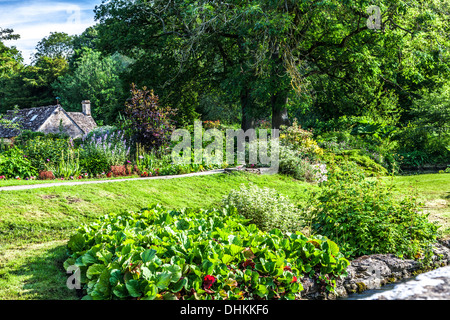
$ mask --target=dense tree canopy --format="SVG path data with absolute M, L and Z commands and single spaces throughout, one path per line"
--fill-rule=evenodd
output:
M 95 100 L 94 114 L 107 122 L 113 122 L 124 108 L 124 103 L 129 94 L 130 84 L 153 89 L 160 98 L 160 104 L 178 109 L 177 124 L 191 124 L 194 118 L 212 119 L 218 118 L 234 122 L 239 119 L 243 128 L 254 127 L 256 119 L 271 118 L 274 128 L 286 123 L 293 117 L 298 117 L 301 124 L 309 126 L 343 116 L 365 116 L 380 122 L 393 124 L 406 123 L 414 117 L 413 102 L 429 92 L 439 95 L 449 78 L 449 0 L 414 1 L 392 0 L 339 0 L 313 1 L 269 0 L 247 1 L 138 0 L 132 1 L 110 0 L 102 3 L 95 11 L 98 24 L 87 29 L 81 35 L 71 36 L 61 32 L 53 32 L 38 43 L 32 66 L 23 66 L 19 51 L 0 42 L 0 79 L 2 86 L 0 97 L 1 110 L 17 105 L 27 107 L 53 102 L 56 96 L 71 110 L 83 99 Z M 1 39 L 17 39 L 11 29 L 1 29 Z M 368 9 L 375 6 L 380 9 L 379 20 L 375 11 Z M 367 24 L 375 18 L 380 25 Z
M 422 88 L 437 85 L 434 76 L 447 76 L 448 49 L 448 1 L 409 2 L 398 0 L 376 1 L 251 1 L 229 1 L 225 2 L 180 0 L 176 1 L 137 1 L 127 2 L 114 0 L 103 3 L 96 11 L 99 21 L 100 47 L 107 52 L 121 51 L 136 59 L 135 68 L 131 73 L 138 82 L 163 90 L 167 84 L 182 89 L 176 97 L 178 101 L 190 96 L 192 91 L 202 95 L 215 88 L 240 103 L 245 118 L 247 112 L 252 119 L 258 108 L 271 109 L 273 124 L 278 127 L 283 121 L 284 111 L 289 104 L 288 98 L 291 91 L 311 97 L 317 113 L 324 118 L 346 114 L 360 115 L 366 113 L 386 116 L 410 104 L 410 97 Z M 366 11 L 370 5 L 379 5 L 382 14 L 380 30 L 368 29 L 367 22 L 369 15 Z M 198 103 L 198 96 L 188 100 L 192 103 Z M 253 125 L 243 120 L 243 128 Z M 161 96 L 170 95 L 167 88 Z

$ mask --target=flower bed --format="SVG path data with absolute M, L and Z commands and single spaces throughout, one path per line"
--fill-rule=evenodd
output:
M 81 226 L 76 234 L 71 237 L 68 246 L 71 256 L 63 263 L 66 269 L 74 265 L 80 269 L 84 299 L 162 299 L 166 300 L 219 299 L 241 300 L 246 299 L 300 299 L 303 288 L 301 280 L 310 277 L 323 284 L 324 290 L 333 291 L 337 279 L 344 275 L 349 262 L 343 257 L 335 243 L 321 236 L 308 238 L 300 233 L 284 235 L 277 229 L 267 232 L 262 231 L 229 208 L 219 211 L 192 210 L 170 211 L 156 205 L 141 211 L 106 216 L 89 225 Z

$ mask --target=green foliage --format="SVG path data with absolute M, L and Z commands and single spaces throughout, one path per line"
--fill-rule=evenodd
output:
M 128 145 L 125 135 L 122 131 L 111 131 L 107 130 L 105 131 L 98 131 L 92 134 L 83 137 L 80 147 L 82 157 L 88 159 L 83 163 L 86 165 L 93 165 L 93 168 L 86 167 L 87 170 L 92 170 L 92 172 L 99 173 L 105 171 L 105 168 L 101 169 L 105 159 L 108 166 L 119 166 L 124 165 L 129 158 L 130 154 L 130 148 Z M 93 158 L 98 158 L 98 161 L 97 161 Z
M 280 146 L 279 149 L 279 173 L 291 176 L 295 179 L 310 182 L 319 182 L 322 175 L 318 171 L 317 165 L 312 163 L 309 159 L 305 157 L 303 153 L 294 150 L 288 147 Z
M 68 149 L 66 153 L 62 152 L 61 157 L 59 162 L 55 164 L 51 170 L 56 178 L 62 178 L 66 179 L 78 177 L 81 173 L 82 169 L 80 165 L 79 152 L 78 150 Z
M 96 175 L 108 172 L 110 169 L 109 161 L 108 160 L 104 154 L 99 152 L 95 152 L 91 153 L 87 154 L 89 155 L 84 154 L 82 158 L 80 160 L 80 165 L 84 171 L 91 175 L 92 176 L 96 176 Z
M 90 99 L 92 106 L 92 114 L 96 121 L 105 121 L 105 123 L 113 123 L 117 120 L 118 112 L 123 109 L 123 102 L 121 102 L 124 94 L 119 75 L 126 67 L 127 63 L 121 60 L 120 55 L 102 57 L 100 52 L 89 49 L 85 49 L 82 54 L 74 64 L 72 72 L 58 78 L 58 80 L 52 84 L 55 94 L 61 98 L 61 103 L 67 111 L 79 111 L 81 107 L 80 102 L 86 99 Z
M 338 162 L 342 163 L 346 161 L 352 161 L 359 165 L 365 172 L 368 176 L 387 175 L 388 171 L 382 166 L 367 156 L 362 153 L 361 150 L 355 149 L 357 150 L 345 150 L 337 154 L 333 159 Z
M 62 58 L 67 60 L 73 53 L 73 37 L 63 32 L 51 32 L 49 36 L 44 38 L 40 41 L 38 43 L 36 47 L 36 52 L 33 59 L 38 60 L 43 57 L 46 57 L 54 59 L 57 58 Z
M 394 195 L 391 186 L 383 184 L 382 180 L 366 180 L 363 172 L 354 167 L 343 166 L 339 168 L 334 168 L 327 182 L 317 196 L 311 200 L 313 220 L 313 226 L 316 232 L 328 237 L 340 245 L 341 249 L 347 257 L 356 257 L 369 254 L 384 253 L 390 253 L 409 258 L 422 257 L 428 253 L 431 245 L 435 242 L 437 234 L 437 225 L 428 221 L 428 214 L 422 213 L 418 202 L 414 196 L 409 196 L 399 199 Z
M 4 44 L 1 40 L 17 40 L 20 36 L 12 33 L 15 32 L 11 29 L 2 29 L 0 26 L 0 81 L 2 85 L 3 85 L 3 80 L 8 78 L 11 75 L 17 72 L 21 69 L 22 65 L 23 59 L 19 51 L 14 47 L 9 47 Z M 0 88 L 0 97 L 3 92 Z M 1 89 L 3 86 L 0 86 Z
M 280 143 L 298 152 L 304 156 L 308 156 L 311 158 L 315 158 L 323 154 L 323 150 L 319 147 L 317 143 L 314 139 L 312 131 L 305 130 L 301 128 L 298 124 L 295 118 L 291 126 L 282 126 L 280 136 Z
M 50 58 L 45 56 L 40 58 L 33 64 L 22 68 L 17 72 L 6 78 L 1 79 L 2 85 L 0 90 L 1 106 L 0 111 L 5 112 L 17 104 L 21 108 L 25 108 L 38 107 L 57 104 L 51 84 L 59 77 L 68 72 L 68 62 L 63 58 Z
M 306 225 L 305 218 L 302 213 L 290 199 L 278 193 L 275 189 L 261 188 L 255 185 L 251 184 L 247 186 L 242 185 L 239 190 L 232 190 L 223 200 L 223 205 L 237 208 L 238 212 L 255 224 L 261 229 L 267 231 L 276 228 L 284 232 L 292 232 L 301 231 Z
M 64 152 L 71 148 L 71 139 L 61 139 L 56 137 L 52 135 L 40 135 L 38 134 L 33 138 L 25 140 L 26 135 L 22 139 L 22 143 L 25 144 L 20 146 L 24 153 L 31 162 L 33 167 L 34 167 L 40 171 L 46 169 L 46 165 L 48 162 L 57 163 L 61 161 L 61 157 Z
M 26 157 L 22 150 L 18 149 L 17 147 L 13 147 L 0 155 L 0 175 L 4 176 L 7 178 L 13 178 L 20 177 L 21 179 L 33 177 L 37 176 L 37 171 L 30 160 Z
M 211 210 L 166 210 L 157 206 L 152 206 L 139 212 L 131 212 L 105 216 L 88 225 L 84 225 L 69 239 L 68 246 L 71 255 L 64 263 L 65 269 L 74 264 L 81 269 L 81 281 L 85 295 L 83 299 L 99 299 L 194 300 L 299 299 L 303 288 L 300 281 L 303 277 L 310 276 L 322 281 L 328 290 L 332 291 L 337 278 L 344 275 L 349 262 L 344 258 L 337 245 L 328 239 L 318 236 L 310 239 L 299 233 L 283 236 L 277 229 L 267 233 L 259 230 L 229 208 L 221 211 Z

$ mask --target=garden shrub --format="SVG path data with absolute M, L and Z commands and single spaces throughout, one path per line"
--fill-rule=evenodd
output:
M 132 97 L 125 105 L 125 114 L 130 124 L 130 128 L 133 128 L 135 134 L 134 138 L 135 142 L 142 144 L 148 151 L 159 148 L 168 144 L 172 131 L 175 129 L 174 122 L 170 117 L 175 116 L 177 110 L 174 110 L 169 107 L 161 107 L 159 104 L 159 99 L 152 90 L 149 92 L 145 86 L 142 90 L 136 88 L 135 84 L 132 84 L 131 89 Z
M 81 154 L 83 158 L 91 158 L 90 162 L 93 162 L 92 158 L 98 157 L 103 161 L 105 158 L 108 166 L 117 166 L 124 165 L 130 156 L 130 147 L 128 146 L 129 142 L 122 131 L 117 131 L 113 132 L 107 132 L 90 135 L 83 137 L 81 147 Z M 98 171 L 97 168 L 89 170 Z
M 299 152 L 304 155 L 314 158 L 323 154 L 323 149 L 319 147 L 317 143 L 314 139 L 312 131 L 305 130 L 301 128 L 298 124 L 296 119 L 294 119 L 293 123 L 290 127 L 282 126 L 281 128 L 282 130 L 280 134 L 280 143 L 281 145 L 289 147 L 294 150 Z
M 109 172 L 110 168 L 108 160 L 104 154 L 99 152 L 92 152 L 88 154 L 84 154 L 84 155 L 80 160 L 80 165 L 82 168 L 82 170 L 94 176 L 103 173 Z
M 338 152 L 336 159 L 339 160 L 344 160 L 352 161 L 359 165 L 364 171 L 368 176 L 387 175 L 388 171 L 382 166 L 374 161 L 374 160 L 367 156 L 362 154 L 360 150 L 345 150 L 339 153 Z
M 54 138 L 50 135 L 39 135 L 34 138 L 25 142 L 25 143 L 21 148 L 26 156 L 31 162 L 33 167 L 37 168 L 39 171 L 46 170 L 46 166 L 48 162 L 58 163 L 61 159 L 62 154 L 72 147 L 71 144 L 71 139 L 66 139 Z
M 355 257 L 363 255 L 381 253 L 392 253 L 402 257 L 415 258 L 422 257 L 429 253 L 430 246 L 435 242 L 437 234 L 437 226 L 428 221 L 428 214 L 421 213 L 420 206 L 415 197 L 408 196 L 401 199 L 397 198 L 390 186 L 385 184 L 379 179 L 366 179 L 364 173 L 353 166 L 347 167 L 345 165 L 340 168 L 331 168 L 328 183 L 323 184 L 320 193 L 311 199 L 311 210 L 313 218 L 313 229 L 318 233 L 328 237 L 339 244 L 346 257 Z
M 289 147 L 279 146 L 279 173 L 291 176 L 296 179 L 309 182 L 318 183 L 326 180 L 326 171 L 323 164 L 316 163 L 312 163 L 309 159 L 305 157 L 298 151 L 296 151 Z
M 285 237 L 279 230 L 273 230 L 269 233 L 260 230 L 230 208 L 222 210 L 167 210 L 157 206 L 152 206 L 139 212 L 130 212 L 104 216 L 88 225 L 82 225 L 68 241 L 69 257 L 64 263 L 65 270 L 74 265 L 79 268 L 84 299 L 109 299 L 204 300 L 299 299 L 303 289 L 301 281 L 303 277 L 310 277 L 324 286 L 324 290 L 332 291 L 337 278 L 346 275 L 346 269 L 349 264 L 335 243 L 324 237 L 307 238 L 299 232 Z
M 222 200 L 223 206 L 231 206 L 236 208 L 238 212 L 255 224 L 261 229 L 265 231 L 269 231 L 275 227 L 283 232 L 290 232 L 301 231 L 307 225 L 301 211 L 291 202 L 289 198 L 278 193 L 276 190 L 268 188 L 260 188 L 252 183 L 247 186 L 241 185 L 240 190 L 233 190 Z
M 36 176 L 38 172 L 35 167 L 33 167 L 32 163 L 26 156 L 23 151 L 16 147 L 14 147 L 0 154 L 0 175 L 4 176 L 7 178 L 14 178 L 18 177 L 22 179 Z

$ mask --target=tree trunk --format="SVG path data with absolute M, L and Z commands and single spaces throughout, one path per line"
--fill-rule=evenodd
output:
M 241 104 L 242 116 L 241 129 L 245 131 L 249 129 L 254 129 L 256 124 L 254 119 L 252 115 L 251 114 L 251 102 L 250 91 L 247 87 L 242 90 L 240 100 Z
M 287 96 L 288 92 L 280 92 L 275 94 L 271 96 L 272 118 L 272 128 L 276 129 L 280 129 L 280 126 L 284 125 L 289 126 L 290 124 L 289 117 L 288 119 L 287 104 L 288 99 Z

